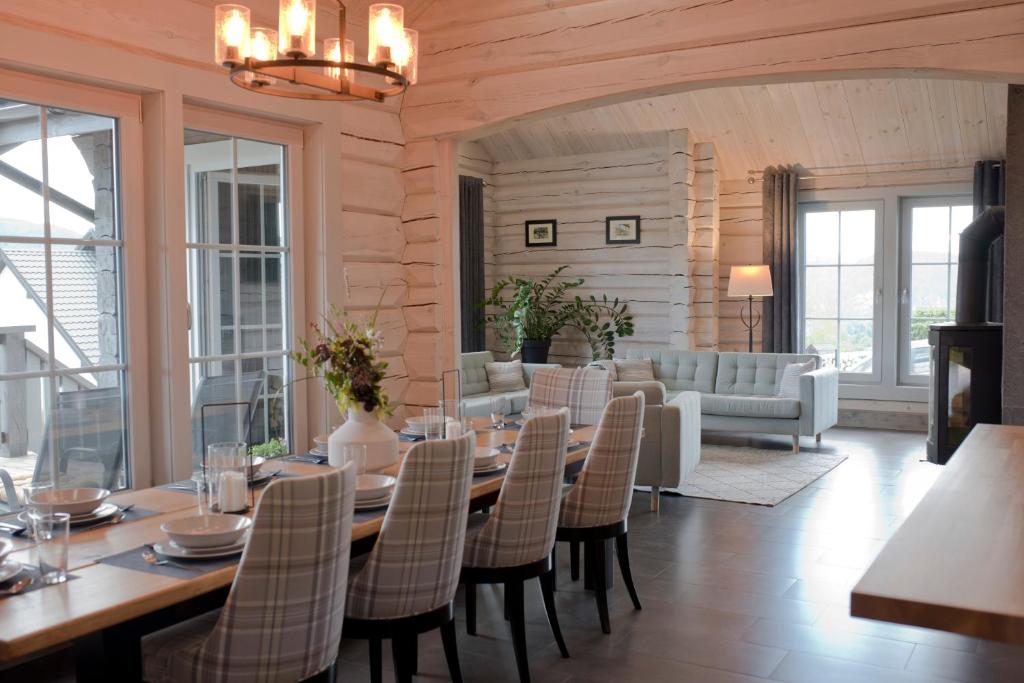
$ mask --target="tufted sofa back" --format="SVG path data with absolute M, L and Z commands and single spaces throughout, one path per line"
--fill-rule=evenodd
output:
M 672 392 L 685 391 L 698 391 L 704 393 L 713 393 L 715 389 L 715 381 L 718 364 L 718 352 L 663 350 L 649 350 L 629 349 L 626 353 L 626 359 L 637 359 L 650 358 L 653 362 L 655 378 L 663 384 L 667 390 Z
M 468 396 L 490 392 L 490 387 L 484 364 L 495 360 L 491 351 L 481 351 L 479 352 L 469 352 L 461 354 L 461 360 L 462 396 Z
M 752 395 L 770 396 L 776 394 L 779 381 L 786 366 L 791 363 L 801 363 L 815 359 L 815 369 L 820 367 L 819 356 L 803 354 L 750 353 L 742 352 L 723 352 L 718 355 L 718 369 L 714 389 L 715 394 Z

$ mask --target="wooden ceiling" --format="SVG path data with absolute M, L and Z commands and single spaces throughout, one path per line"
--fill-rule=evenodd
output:
M 520 123 L 479 140 L 495 162 L 585 153 L 624 150 L 663 144 L 666 130 L 688 129 L 696 142 L 712 141 L 718 151 L 724 178 L 740 178 L 774 164 L 798 164 L 813 173 L 857 172 L 966 166 L 979 159 L 1000 158 L 1005 155 L 1007 85 L 1003 84 L 933 79 L 862 79 L 712 88 L 621 103 L 568 114 Z

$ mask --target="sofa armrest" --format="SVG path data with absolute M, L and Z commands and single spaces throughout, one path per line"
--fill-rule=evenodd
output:
M 838 420 L 838 402 L 839 372 L 834 368 L 823 368 L 801 375 L 799 384 L 801 408 L 800 417 L 800 434 L 804 436 L 814 436 L 837 424 Z
M 613 397 L 629 396 L 638 391 L 644 394 L 645 400 L 645 405 L 664 405 L 666 402 L 666 389 L 663 383 L 656 381 L 615 381 L 612 385 Z
M 701 407 L 700 392 L 687 391 L 679 394 L 666 405 L 662 418 L 662 447 L 666 454 L 666 458 L 674 458 L 678 468 L 678 482 L 672 486 L 680 486 L 700 462 L 701 448 Z
M 527 387 L 529 387 L 531 383 L 533 374 L 536 370 L 544 368 L 558 369 L 562 367 L 561 364 L 549 363 L 544 364 L 536 363 L 523 363 L 522 366 L 523 367 L 524 381 Z

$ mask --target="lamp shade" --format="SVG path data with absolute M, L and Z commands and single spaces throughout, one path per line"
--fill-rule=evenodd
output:
M 773 291 L 770 268 L 766 265 L 731 266 L 729 283 L 727 295 L 731 297 L 764 296 L 773 296 Z

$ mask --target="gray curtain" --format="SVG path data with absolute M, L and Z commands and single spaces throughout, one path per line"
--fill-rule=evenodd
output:
M 762 305 L 762 348 L 764 352 L 786 353 L 797 352 L 797 333 L 799 297 L 797 243 L 797 188 L 798 174 L 793 167 L 766 167 L 763 177 L 762 199 L 763 221 L 763 263 L 770 266 L 773 284 L 774 296 L 766 298 Z
M 976 162 L 974 170 L 973 202 L 975 219 L 988 208 L 1005 205 L 1005 160 L 986 160 Z M 1004 242 L 1003 237 L 999 237 L 989 247 L 989 256 L 987 292 L 987 320 L 994 322 L 1003 322 L 1003 300 Z
M 460 200 L 459 204 L 461 305 L 461 347 L 463 352 L 485 351 L 485 329 L 483 323 L 484 310 L 478 305 L 485 299 L 484 265 L 484 230 L 483 181 L 479 178 L 468 176 L 459 176 Z

